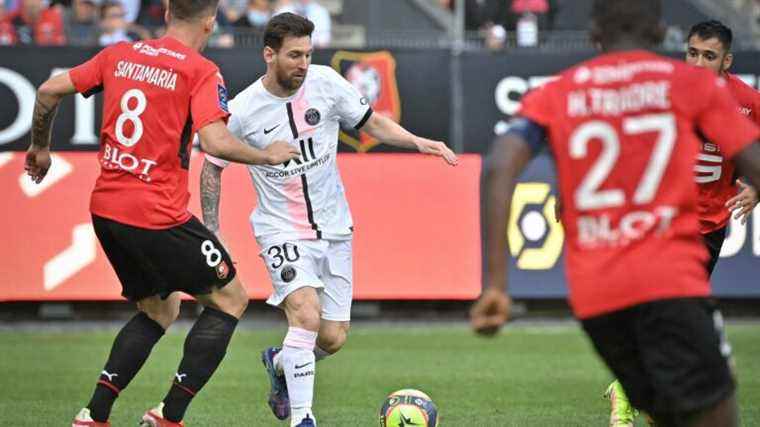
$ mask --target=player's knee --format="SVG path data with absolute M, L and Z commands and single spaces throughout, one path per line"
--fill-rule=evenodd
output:
M 283 304 L 290 326 L 297 327 L 313 331 L 319 331 L 321 319 L 321 308 L 318 297 L 312 288 L 302 288 L 288 296 Z
M 241 317 L 247 308 L 249 301 L 249 297 L 246 290 L 239 281 L 235 281 L 234 284 L 230 284 L 228 289 L 225 290 L 225 294 L 226 298 L 223 299 L 221 310 L 237 318 Z
M 318 331 L 320 327 L 320 308 L 318 303 L 306 302 L 296 306 L 289 317 L 291 321 L 291 326 L 294 326 L 313 331 Z
M 179 316 L 180 307 L 179 303 L 153 304 L 138 304 L 138 309 L 146 314 L 151 319 L 163 327 L 164 331 L 169 328 Z
M 323 350 L 331 354 L 338 352 L 344 345 L 347 340 L 349 328 L 349 324 L 346 322 L 345 324 L 341 324 L 331 328 L 322 329 L 319 334 L 317 345 Z

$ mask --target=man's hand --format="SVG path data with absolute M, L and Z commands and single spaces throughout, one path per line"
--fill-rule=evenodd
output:
M 741 223 L 746 224 L 748 218 L 759 200 L 757 191 L 751 186 L 737 179 L 736 183 L 740 191 L 736 196 L 728 200 L 725 205 L 734 215 L 734 219 L 738 219 L 741 218 Z
M 418 138 L 415 142 L 417 148 L 420 153 L 428 154 L 442 157 L 448 164 L 453 166 L 458 164 L 458 160 L 457 157 L 452 150 L 447 147 L 443 142 L 430 140 L 425 138 Z
M 24 168 L 26 172 L 35 183 L 40 184 L 45 177 L 51 165 L 51 156 L 48 148 L 39 148 L 32 145 L 27 151 Z
M 471 326 L 476 333 L 486 336 L 493 336 L 498 332 L 508 319 L 511 307 L 511 300 L 507 294 L 500 289 L 489 287 L 482 294 L 479 300 L 473 306 L 470 313 Z
M 284 163 L 289 160 L 294 159 L 299 157 L 301 153 L 297 148 L 284 141 L 276 141 L 265 148 L 267 165 L 278 165 Z

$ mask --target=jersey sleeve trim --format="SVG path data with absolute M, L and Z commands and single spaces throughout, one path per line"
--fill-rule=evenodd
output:
M 104 88 L 105 87 L 102 84 L 80 93 L 83 97 L 87 98 L 95 94 L 102 92 Z
M 373 110 L 370 106 L 367 111 L 362 118 L 354 127 L 356 130 L 360 130 L 366 123 L 369 119 L 373 113 Z
M 210 155 L 206 153 L 205 156 L 206 160 L 218 167 L 222 168 L 222 169 L 226 168 L 229 164 L 229 162 Z

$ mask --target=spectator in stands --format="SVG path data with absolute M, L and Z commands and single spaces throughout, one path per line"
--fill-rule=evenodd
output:
M 537 25 L 540 30 L 547 30 L 552 28 L 553 24 L 553 19 L 556 8 L 555 2 L 550 0 L 512 0 L 510 8 L 510 12 L 513 16 L 512 20 L 517 24 L 524 19 L 531 19 L 530 15 L 537 17 Z
M 129 25 L 125 18 L 125 13 L 124 8 L 121 2 L 108 0 L 101 5 L 100 21 L 101 33 L 98 42 L 100 46 L 107 46 L 125 41 L 130 42 L 139 39 L 138 35 L 133 34 L 128 31 Z
M 300 4 L 303 11 L 303 16 L 313 22 L 315 27 L 312 37 L 312 41 L 315 47 L 326 47 L 331 43 L 331 17 L 329 11 L 315 0 L 300 0 Z
M 275 2 L 274 10 L 273 15 L 277 15 L 278 14 L 287 12 L 294 13 L 300 13 L 297 8 L 296 1 L 294 0 L 274 0 Z
M 248 0 L 220 0 L 219 5 L 219 10 L 225 15 L 225 19 L 233 25 L 238 25 L 238 21 L 242 18 L 248 6 Z
M 64 13 L 64 26 L 67 40 L 70 45 L 79 45 L 88 46 L 95 45 L 97 40 L 98 26 L 98 0 L 73 0 L 71 8 L 67 9 Z
M 159 36 L 159 31 L 156 31 L 165 25 L 164 16 L 168 4 L 168 0 L 142 0 L 139 14 L 137 20 L 137 24 L 154 32 L 154 36 Z
M 248 5 L 244 15 L 234 24 L 237 26 L 259 29 L 264 30 L 271 15 L 270 5 L 268 0 L 248 0 Z
M 329 11 L 315 0 L 280 0 L 275 9 L 275 15 L 280 13 L 289 12 L 297 14 L 305 17 L 314 23 L 315 28 L 312 37 L 312 44 L 316 47 L 327 47 L 330 43 L 331 39 L 332 25 Z
M 33 44 L 40 45 L 61 45 L 65 44 L 66 40 L 63 27 L 63 19 L 61 11 L 59 7 L 47 7 L 42 0 L 23 0 L 19 10 L 15 13 L 10 15 L 7 19 L 10 25 L 8 33 L 3 37 L 9 40 L 12 40 L 12 44 L 16 44 L 29 45 Z
M 19 7 L 20 1 L 21 0 L 0 0 L 0 3 L 4 3 L 4 7 L 5 13 L 9 15 L 17 11 Z
M 139 15 L 141 7 L 141 0 L 118 0 L 122 5 L 125 14 L 124 19 L 129 24 L 135 23 Z
M 506 17 L 507 11 L 507 0 L 465 0 L 465 28 L 469 31 L 482 31 L 488 29 L 496 23 L 502 24 Z
M 6 12 L 5 5 L 1 0 L 0 2 L 0 46 L 4 46 L 13 45 L 16 43 L 15 35 L 15 31 L 12 25 L 9 20 Z

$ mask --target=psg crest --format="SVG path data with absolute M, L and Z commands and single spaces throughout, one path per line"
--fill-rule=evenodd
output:
M 401 106 L 395 72 L 396 66 L 395 60 L 390 52 L 386 51 L 363 53 L 344 51 L 337 51 L 334 56 L 331 63 L 332 67 L 347 79 L 363 96 L 362 102 L 370 105 L 375 112 L 389 117 L 399 123 L 401 115 Z M 342 129 L 340 133 L 340 140 L 360 152 L 367 152 L 380 143 L 365 133 L 361 133 L 353 129 Z

